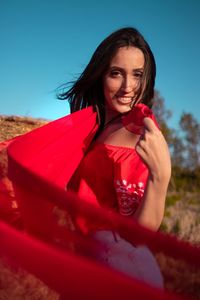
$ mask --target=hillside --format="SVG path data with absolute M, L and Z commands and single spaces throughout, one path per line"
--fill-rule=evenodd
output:
M 0 142 L 6 140 L 6 139 L 10 139 L 14 137 L 22 134 L 32 130 L 33 129 L 41 126 L 49 122 L 47 120 L 30 118 L 30 117 L 9 116 L 0 116 Z

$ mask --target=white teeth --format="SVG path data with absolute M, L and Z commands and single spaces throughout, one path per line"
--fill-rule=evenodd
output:
M 125 103 L 130 103 L 132 101 L 132 97 L 127 98 L 129 97 L 118 97 L 118 99 L 117 97 L 118 101 Z

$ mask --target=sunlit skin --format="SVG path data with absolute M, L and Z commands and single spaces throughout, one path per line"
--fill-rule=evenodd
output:
M 168 147 L 164 137 L 161 132 L 150 118 L 145 118 L 144 123 L 145 131 L 141 137 L 130 132 L 124 128 L 119 117 L 108 125 L 102 132 L 96 142 L 111 144 L 117 146 L 127 147 L 135 149 L 147 166 L 149 170 L 149 176 L 142 203 L 133 216 L 140 224 L 153 230 L 158 230 L 163 218 L 167 189 L 171 173 L 171 162 Z M 135 103 L 135 97 L 141 82 L 141 78 L 144 70 L 144 55 L 140 49 L 133 47 L 124 47 L 119 49 L 111 61 L 109 68 L 103 79 L 103 87 L 106 104 L 106 123 L 116 116 L 128 112 Z M 140 102 L 141 98 L 140 96 L 137 102 Z
M 144 65 L 144 57 L 143 52 L 139 49 L 135 47 L 129 46 L 131 47 L 121 47 L 111 61 L 110 65 L 103 79 L 103 86 L 106 105 L 106 119 L 108 120 L 118 113 L 124 113 L 129 111 L 135 101 L 136 94 L 140 86 L 141 78 L 143 73 Z

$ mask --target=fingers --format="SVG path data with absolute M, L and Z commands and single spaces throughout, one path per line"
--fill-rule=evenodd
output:
M 146 145 L 144 140 L 140 140 L 137 144 L 135 148 L 137 152 L 141 157 L 141 158 L 145 160 L 145 158 L 146 158 L 148 154 L 148 149 L 147 151 Z
M 146 116 L 143 120 L 143 121 L 145 128 L 146 129 L 150 132 L 156 131 L 160 131 L 159 130 L 152 119 L 147 117 Z
M 138 139 L 138 141 L 136 145 L 136 150 L 138 153 L 143 159 L 147 157 L 148 156 L 149 148 L 149 139 L 148 135 L 150 134 L 146 129 L 142 136 L 141 134 L 139 141 Z
M 161 132 L 155 125 L 151 119 L 147 118 L 145 118 L 145 131 L 144 133 L 139 140 L 136 146 L 136 150 L 144 162 L 145 162 L 151 173 L 154 178 L 163 178 L 165 179 L 170 177 L 170 169 L 171 167 L 169 150 L 165 139 Z

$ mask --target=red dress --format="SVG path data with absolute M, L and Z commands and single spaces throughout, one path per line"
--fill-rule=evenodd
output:
M 68 189 L 75 191 L 78 196 L 97 206 L 101 206 L 110 210 L 116 210 L 121 214 L 126 216 L 133 215 L 141 202 L 144 192 L 148 175 L 148 169 L 135 150 L 131 148 L 111 145 L 102 143 L 100 144 L 95 144 L 85 157 L 82 160 L 79 166 L 68 185 Z M 91 230 L 91 224 L 88 224 L 82 220 L 77 221 L 79 227 L 84 231 L 88 230 L 89 225 Z

